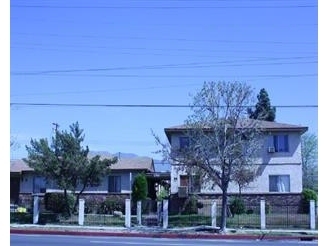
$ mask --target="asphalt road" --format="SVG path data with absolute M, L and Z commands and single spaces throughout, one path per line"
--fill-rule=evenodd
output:
M 280 245 L 293 246 L 308 245 L 318 246 L 318 241 L 300 241 L 296 240 L 286 241 L 266 241 L 244 240 L 229 240 L 207 239 L 178 239 L 156 238 L 111 237 L 77 236 L 49 235 L 34 235 L 14 234 L 10 234 L 10 246 L 22 246 L 31 245 L 36 246 L 40 245 L 55 246 L 71 246 L 75 245 L 84 246 L 102 246 L 106 245 L 141 246 L 178 246 L 189 245 L 194 246 L 198 245 L 207 246 L 212 246 L 216 245 L 225 246 L 255 246 L 259 245 L 266 246 Z

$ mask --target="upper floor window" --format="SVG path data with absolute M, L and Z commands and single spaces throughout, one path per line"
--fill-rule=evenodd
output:
M 109 180 L 108 185 L 109 185 L 108 190 L 110 192 L 121 192 L 121 176 L 109 176 Z
M 273 140 L 274 144 L 275 152 L 288 152 L 289 150 L 288 135 L 275 135 L 274 137 L 273 135 Z
M 33 193 L 45 193 L 46 191 L 46 179 L 44 177 L 36 176 L 33 179 Z
M 179 148 L 182 149 L 189 147 L 189 137 L 180 137 L 179 140 Z
M 288 175 L 269 175 L 269 192 L 290 192 L 290 176 Z

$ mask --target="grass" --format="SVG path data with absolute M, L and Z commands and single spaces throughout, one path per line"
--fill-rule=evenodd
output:
M 309 229 L 310 223 L 310 219 L 308 214 L 288 213 L 290 214 L 282 213 L 270 213 L 266 215 L 266 229 Z M 169 215 L 169 219 L 168 223 L 170 228 L 187 227 L 205 225 L 209 226 L 212 225 L 212 221 L 211 216 L 198 214 L 191 214 L 187 215 Z M 227 227 L 231 228 L 240 229 L 238 228 L 260 229 L 261 220 L 260 215 L 255 213 L 253 214 L 242 214 L 227 218 Z M 84 225 L 91 226 L 125 226 L 125 218 L 106 214 L 86 214 L 84 218 Z M 27 213 L 11 213 L 11 223 L 32 223 L 32 215 Z M 78 225 L 78 215 L 73 215 L 69 218 L 60 217 L 58 221 L 52 221 L 47 219 L 44 223 L 50 224 L 73 225 Z M 132 224 L 137 224 L 136 216 L 132 216 L 131 221 Z M 220 216 L 217 216 L 215 224 L 220 225 Z M 42 215 L 39 219 L 43 218 Z
M 270 229 L 277 228 L 282 228 L 280 229 L 289 228 L 297 228 L 308 229 L 310 224 L 309 218 L 309 214 L 279 214 L 276 213 L 272 214 L 266 214 L 266 228 Z M 210 225 L 212 224 L 211 217 L 209 216 L 193 214 L 194 215 L 169 215 L 169 223 L 170 227 L 184 227 L 189 226 Z M 235 215 L 234 217 L 227 217 L 227 227 L 232 228 L 251 228 L 258 229 L 260 228 L 261 220 L 260 215 L 256 214 L 243 214 L 239 215 Z M 220 218 L 219 216 L 216 218 L 217 226 L 220 222 Z

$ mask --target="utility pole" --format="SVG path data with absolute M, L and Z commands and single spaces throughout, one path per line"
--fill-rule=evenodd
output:
M 52 123 L 55 127 L 55 154 L 58 155 L 57 142 L 57 136 L 59 125 L 58 123 Z
M 59 124 L 58 123 L 52 123 L 55 127 L 55 132 L 56 134 L 59 126 Z

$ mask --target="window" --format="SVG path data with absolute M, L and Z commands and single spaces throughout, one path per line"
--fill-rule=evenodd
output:
M 33 193 L 45 193 L 46 191 L 46 181 L 44 177 L 36 176 L 33 179 Z
M 108 191 L 111 192 L 121 192 L 121 176 L 109 176 L 109 186 Z
M 185 148 L 189 147 L 189 137 L 180 137 L 179 139 L 180 145 L 180 149 L 185 149 Z
M 192 176 L 184 175 L 180 175 L 180 186 L 184 186 L 188 187 L 188 190 L 192 193 L 196 192 L 200 192 L 200 185 L 201 187 L 200 177 L 197 175 L 190 175 Z
M 289 151 L 288 140 L 288 135 L 275 135 L 273 141 L 274 139 L 274 144 L 275 152 L 287 152 Z
M 269 175 L 269 192 L 290 192 L 290 176 L 288 175 Z

